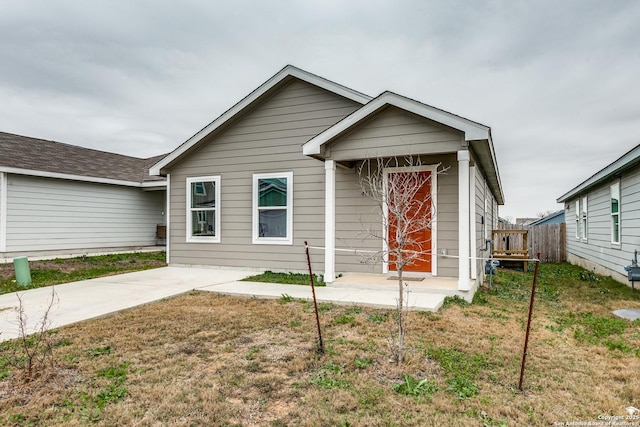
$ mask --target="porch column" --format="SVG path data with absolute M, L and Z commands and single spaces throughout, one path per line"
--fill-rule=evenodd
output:
M 325 258 L 324 262 L 325 266 L 325 270 L 324 279 L 326 283 L 330 283 L 334 281 L 335 277 L 335 174 L 336 166 L 334 160 L 326 160 L 325 163 Z
M 476 170 L 475 166 L 470 166 L 469 192 L 470 194 L 469 199 L 470 213 L 469 217 L 470 231 L 470 275 L 471 279 L 477 279 L 477 239 L 476 232 L 477 234 L 476 218 L 477 214 L 476 209 L 477 209 L 476 202 Z M 486 215 L 484 215 L 485 220 L 486 222 Z
M 458 244 L 459 248 L 459 274 L 458 289 L 462 291 L 468 291 L 470 279 L 470 226 L 469 228 L 470 217 L 470 155 L 468 150 L 462 150 L 457 152 L 458 168 L 458 205 L 459 217 L 458 221 L 459 233 L 459 240 Z

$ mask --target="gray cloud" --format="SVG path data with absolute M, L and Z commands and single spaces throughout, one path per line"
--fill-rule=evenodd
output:
M 45 2 L 0 0 L 0 100 L 0 130 L 146 157 L 172 150 L 288 63 L 374 96 L 388 89 L 491 126 L 508 204 L 500 210 L 504 216 L 528 216 L 557 207 L 554 199 L 636 145 L 640 125 L 639 76 L 640 3 L 629 1 L 606 2 L 583 0 L 561 1 L 336 1 L 300 2 L 291 0 L 215 2 L 205 1 L 68 1 Z

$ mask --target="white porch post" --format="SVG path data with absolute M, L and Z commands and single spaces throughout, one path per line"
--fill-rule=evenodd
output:
M 458 289 L 462 291 L 468 291 L 470 280 L 470 229 L 469 225 L 470 209 L 470 179 L 470 156 L 468 150 L 462 150 L 457 152 L 458 168 L 458 204 L 459 218 L 458 222 L 459 232 L 459 276 Z
M 325 163 L 325 262 L 325 270 L 324 279 L 326 283 L 330 283 L 334 281 L 335 277 L 335 174 L 336 166 L 334 160 L 326 160 Z
M 470 173 L 469 185 L 470 191 L 469 201 L 470 211 L 469 219 L 470 229 L 470 265 L 471 271 L 470 275 L 471 279 L 477 279 L 477 239 L 476 235 L 477 231 L 476 220 L 476 170 L 475 166 L 471 166 L 469 171 Z M 486 223 L 486 213 L 484 217 Z

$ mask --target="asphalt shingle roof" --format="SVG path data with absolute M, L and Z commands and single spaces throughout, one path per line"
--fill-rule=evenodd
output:
M 87 177 L 102 178 L 134 182 L 164 181 L 164 177 L 149 176 L 149 168 L 166 155 L 144 159 L 75 146 L 58 142 L 0 132 L 0 166 L 22 169 L 57 173 Z

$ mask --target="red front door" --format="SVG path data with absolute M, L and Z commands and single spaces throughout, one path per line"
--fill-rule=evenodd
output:
M 413 260 L 404 267 L 403 271 L 420 272 L 431 272 L 431 263 L 432 259 L 431 248 L 431 171 L 405 172 L 390 173 L 388 177 L 389 189 L 389 217 L 388 240 L 391 251 L 397 247 L 398 218 L 392 212 L 401 212 L 400 216 L 406 219 L 406 224 L 402 224 L 402 230 L 400 234 L 405 236 L 405 244 L 403 248 L 403 257 L 412 256 Z M 397 271 L 395 254 L 389 253 L 389 270 Z M 393 191 L 409 192 L 410 196 L 394 196 Z M 395 203 L 403 205 L 394 208 Z

